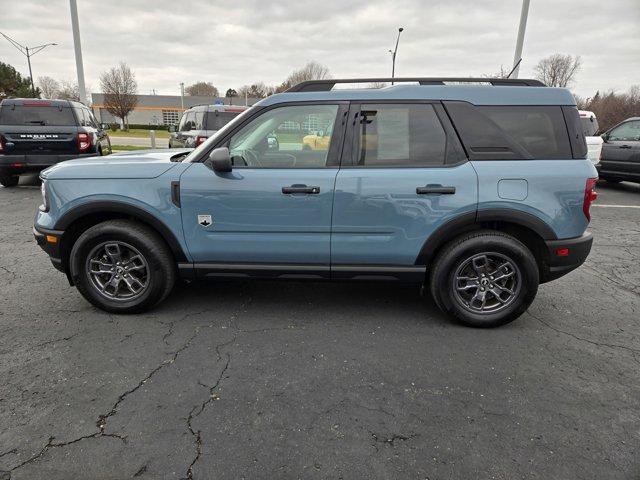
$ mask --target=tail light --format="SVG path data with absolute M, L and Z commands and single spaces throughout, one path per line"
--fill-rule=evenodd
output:
M 583 212 L 589 222 L 591 220 L 590 209 L 591 205 L 597 198 L 597 193 L 595 190 L 595 186 L 598 179 L 596 178 L 587 178 L 584 194 L 583 208 Z
M 203 143 L 203 142 L 207 140 L 208 137 L 206 136 L 197 136 L 195 141 L 195 145 L 196 147 Z
M 85 133 L 78 133 L 77 138 L 77 142 L 79 151 L 82 152 L 88 150 L 91 145 L 91 140 L 89 134 Z
M 5 148 L 4 142 L 5 142 L 4 138 L 1 134 L 0 136 L 0 152 L 4 152 Z

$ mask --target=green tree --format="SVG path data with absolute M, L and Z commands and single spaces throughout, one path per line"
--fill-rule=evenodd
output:
M 22 98 L 40 98 L 40 89 L 36 88 L 35 93 L 32 91 L 29 77 L 23 77 L 15 68 L 8 64 L 0 62 L 0 99 L 11 97 Z

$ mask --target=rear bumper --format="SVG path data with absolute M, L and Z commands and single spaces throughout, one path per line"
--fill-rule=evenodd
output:
M 39 226 L 33 226 L 33 233 L 37 243 L 49 256 L 54 267 L 60 271 L 66 273 L 61 257 L 60 244 L 61 238 L 64 232 L 56 230 L 45 229 Z
M 563 276 L 582 265 L 590 253 L 593 241 L 593 237 L 591 233 L 585 232 L 582 236 L 569 239 L 546 241 L 546 257 L 541 274 L 541 283 L 551 281 Z
M 16 174 L 34 172 L 38 172 L 46 168 L 62 161 L 80 158 L 92 157 L 98 155 L 94 152 L 90 153 L 78 154 L 42 155 L 25 154 L 17 155 L 0 155 L 0 171 L 12 174 Z

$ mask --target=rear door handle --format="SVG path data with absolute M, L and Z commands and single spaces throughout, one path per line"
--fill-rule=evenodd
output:
M 295 184 L 288 187 L 282 187 L 282 194 L 320 194 L 320 186 L 309 186 L 302 184 Z
M 629 149 L 633 148 L 629 145 L 623 145 L 618 148 L 625 149 Z
M 432 185 L 428 185 L 424 187 L 416 187 L 416 194 L 455 194 L 456 188 L 452 186 Z

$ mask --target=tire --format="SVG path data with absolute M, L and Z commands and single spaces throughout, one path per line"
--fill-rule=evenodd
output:
M 19 181 L 19 176 L 16 175 L 0 174 L 0 184 L 5 187 L 14 187 L 18 185 Z
M 75 285 L 84 298 L 97 307 L 109 312 L 118 313 L 137 313 L 146 311 L 166 298 L 171 291 L 176 279 L 176 270 L 175 261 L 170 250 L 162 238 L 149 227 L 133 221 L 117 219 L 104 222 L 96 225 L 83 232 L 73 246 L 70 256 L 71 275 Z M 120 257 L 121 263 L 115 262 Z
M 501 326 L 516 319 L 529 307 L 536 295 L 539 282 L 539 272 L 535 258 L 526 246 L 510 235 L 498 231 L 484 230 L 470 233 L 455 239 L 437 256 L 430 274 L 430 289 L 435 302 L 442 311 L 468 326 L 486 328 Z

